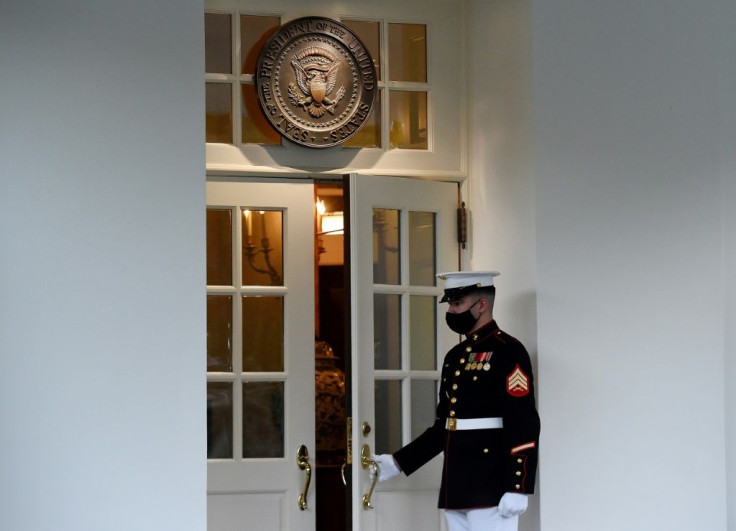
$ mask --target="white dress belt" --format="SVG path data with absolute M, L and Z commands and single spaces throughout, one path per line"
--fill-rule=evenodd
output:
M 489 417 L 487 418 L 471 418 L 467 419 L 447 418 L 445 428 L 450 431 L 463 430 L 492 429 L 503 428 L 503 419 L 500 417 Z

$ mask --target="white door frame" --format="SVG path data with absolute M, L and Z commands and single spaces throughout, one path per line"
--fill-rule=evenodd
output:
M 208 460 L 208 531 L 241 529 L 245 521 L 248 528 L 284 531 L 315 531 L 315 480 L 314 335 L 314 217 L 313 184 L 311 180 L 270 180 L 266 182 L 212 177 L 207 181 L 207 205 L 232 209 L 233 215 L 233 249 L 240 250 L 243 228 L 242 209 L 248 206 L 253 214 L 259 210 L 281 210 L 283 214 L 283 282 L 278 286 L 242 286 L 242 253 L 233 252 L 233 286 L 208 287 L 208 294 L 233 295 L 233 327 L 240 326 L 240 299 L 243 295 L 284 297 L 284 366 L 281 372 L 252 372 L 242 375 L 239 340 L 233 342 L 233 373 L 209 374 L 208 381 L 234 381 L 233 430 L 235 437 L 233 459 Z M 237 414 L 240 382 L 283 381 L 285 386 L 284 399 L 284 457 L 249 459 L 243 458 L 237 435 L 243 431 L 242 418 Z M 305 486 L 307 470 L 301 470 L 297 464 L 296 452 L 299 445 L 305 445 L 310 455 L 311 485 L 306 497 L 306 508 L 299 508 L 298 499 Z
M 353 369 L 352 380 L 352 491 L 353 531 L 376 531 L 380 529 L 411 529 L 418 524 L 421 529 L 443 529 L 444 521 L 436 507 L 441 470 L 440 456 L 408 478 L 402 475 L 376 487 L 371 498 L 373 509 L 364 509 L 362 497 L 371 487 L 368 471 L 361 466 L 360 449 L 365 443 L 375 452 L 375 440 L 373 322 L 373 251 L 372 212 L 374 207 L 418 211 L 432 211 L 436 213 L 436 272 L 458 269 L 458 259 L 456 235 L 457 183 L 453 183 L 351 174 L 350 178 L 351 276 L 351 360 Z M 438 303 L 436 311 L 436 370 L 422 376 L 440 377 L 440 364 L 446 351 L 453 346 L 457 338 L 444 325 L 444 310 Z M 402 280 L 397 292 L 439 296 L 442 291 L 439 287 L 409 287 L 406 273 L 402 273 Z M 411 440 L 411 412 L 408 404 L 402 413 L 403 445 Z M 409 332 L 405 328 L 402 332 L 402 356 L 407 356 Z M 402 235 L 402 271 L 406 271 L 407 239 Z M 408 388 L 403 386 L 404 403 L 409 402 Z M 364 421 L 371 426 L 371 432 L 363 433 Z

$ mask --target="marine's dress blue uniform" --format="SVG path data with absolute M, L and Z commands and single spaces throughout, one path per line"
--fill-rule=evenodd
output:
M 438 507 L 448 509 L 469 509 L 495 507 L 505 492 L 533 494 L 537 466 L 540 423 L 535 404 L 534 383 L 529 355 L 521 343 L 499 329 L 496 322 L 492 321 L 472 334 L 448 352 L 443 362 L 441 383 L 435 423 L 416 439 L 392 455 L 405 474 L 409 475 L 444 450 L 444 464 Z M 503 428 L 450 431 L 446 427 L 447 419 L 487 418 L 500 416 L 503 420 Z

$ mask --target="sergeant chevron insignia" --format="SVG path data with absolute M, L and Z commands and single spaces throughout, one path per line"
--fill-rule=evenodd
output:
M 526 396 L 529 392 L 529 377 L 523 372 L 518 363 L 515 368 L 507 378 L 507 391 L 511 396 L 518 397 Z

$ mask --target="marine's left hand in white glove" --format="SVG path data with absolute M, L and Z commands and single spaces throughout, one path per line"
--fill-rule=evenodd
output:
M 527 495 L 518 493 L 506 492 L 501 499 L 498 506 L 498 511 L 501 516 L 505 518 L 509 518 L 520 515 L 527 509 L 528 503 Z

